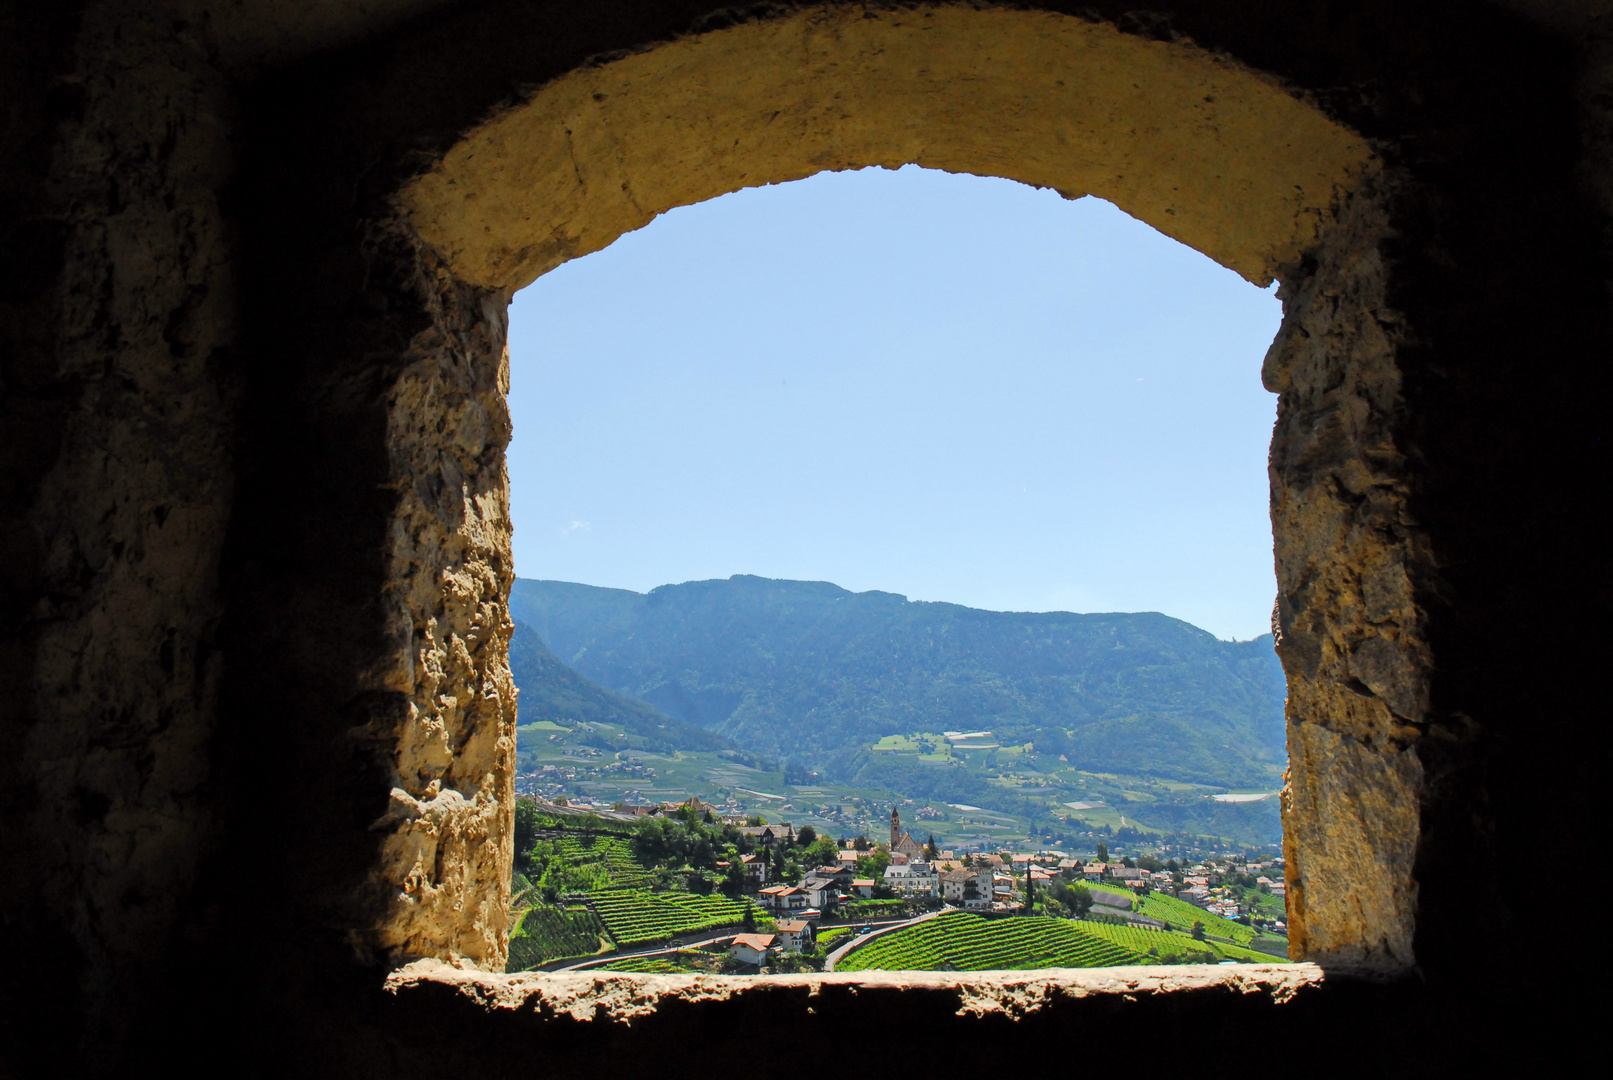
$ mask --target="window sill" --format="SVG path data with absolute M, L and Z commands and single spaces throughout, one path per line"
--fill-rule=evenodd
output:
M 861 993 L 951 994 L 959 1017 L 1001 1016 L 1018 1019 L 1052 1007 L 1087 999 L 1110 1002 L 1160 997 L 1257 996 L 1276 1007 L 1322 990 L 1324 970 L 1311 962 L 1246 965 L 1147 966 L 1023 971 L 949 972 L 890 971 L 762 976 L 664 975 L 604 972 L 504 974 L 462 969 L 437 960 L 420 960 L 394 971 L 386 980 L 387 992 L 406 999 L 414 991 L 450 990 L 488 1013 L 521 1013 L 546 1019 L 605 1022 L 629 1025 L 671 1003 L 720 1003 L 767 997 L 773 1005 L 780 994 L 800 998 L 800 1007 L 811 1015 L 818 1001 L 855 999 Z

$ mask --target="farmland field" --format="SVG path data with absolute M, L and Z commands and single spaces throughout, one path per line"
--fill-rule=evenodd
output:
M 851 926 L 824 928 L 814 936 L 817 945 L 826 949 L 832 949 L 843 942 L 843 938 L 854 932 Z
M 1254 963 L 1283 962 L 1283 958 L 1219 941 L 1197 941 L 1187 933 L 1104 923 L 1091 923 L 1091 932 L 1129 950 L 1143 954 L 1145 963 L 1157 963 L 1174 956 L 1183 958 L 1183 962 L 1212 963 L 1227 960 Z
M 721 895 L 700 895 L 676 892 L 656 893 L 640 890 L 608 890 L 589 896 L 589 905 L 604 923 L 612 938 L 621 946 L 660 940 L 680 934 L 741 924 L 745 916 L 746 904 Z
M 603 938 L 605 926 L 595 914 L 582 907 L 559 908 L 546 905 L 537 905 L 523 912 L 511 937 L 508 972 L 527 970 L 550 961 L 592 955 L 608 944 Z
M 1169 923 L 1173 928 L 1190 929 L 1194 922 L 1202 922 L 1207 933 L 1214 936 L 1227 938 L 1243 946 L 1257 937 L 1257 930 L 1201 909 L 1190 903 L 1171 897 L 1151 894 L 1141 899 L 1141 914 Z
M 1246 945 L 1257 936 L 1257 931 L 1250 927 L 1213 914 L 1185 901 L 1155 893 L 1138 898 L 1137 909 L 1141 914 L 1167 923 L 1174 929 L 1190 930 L 1194 922 L 1202 922 L 1207 934 L 1232 940 L 1240 945 Z M 1130 889 L 1090 882 L 1088 889 L 1132 897 Z
M 631 888 L 645 884 L 651 876 L 633 855 L 630 841 L 617 837 L 586 834 L 582 836 L 564 836 L 553 841 L 553 851 L 573 867 L 598 867 L 604 879 L 600 887 Z
M 602 965 L 593 970 L 613 972 L 653 974 L 672 974 L 695 973 L 705 969 L 701 967 L 688 966 L 680 962 L 681 954 L 670 957 L 664 956 L 627 958 Z
M 1027 917 L 995 919 L 951 910 L 934 919 L 883 936 L 853 952 L 837 965 L 837 970 L 975 970 L 1113 966 L 1146 962 L 1143 954 L 1090 932 L 1084 923 L 1051 918 Z

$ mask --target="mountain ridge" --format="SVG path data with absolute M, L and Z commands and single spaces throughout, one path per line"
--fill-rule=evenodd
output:
M 519 578 L 512 593 L 512 612 L 546 642 L 556 658 L 595 683 L 755 751 L 846 776 L 867 771 L 866 746 L 891 732 L 991 729 L 1007 740 L 1030 742 L 1091 768 L 1199 782 L 1235 784 L 1270 778 L 1283 756 L 1283 678 L 1268 636 L 1235 643 L 1160 613 L 993 612 L 877 591 L 854 593 L 829 583 L 739 576 L 660 587 L 645 593 Z

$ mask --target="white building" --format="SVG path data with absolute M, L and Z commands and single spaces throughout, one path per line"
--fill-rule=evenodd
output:
M 764 888 L 759 891 L 758 898 L 764 906 L 775 912 L 798 912 L 813 906 L 810 894 L 798 887 L 783 885 Z
M 886 867 L 884 876 L 885 884 L 899 895 L 933 897 L 939 895 L 939 875 L 931 863 L 920 861 L 910 861 L 904 864 L 892 864 Z
M 840 888 L 839 880 L 832 878 L 809 877 L 798 889 L 807 896 L 806 906 L 821 909 L 831 905 Z
M 814 941 L 814 933 L 812 924 L 805 920 L 779 920 L 776 925 L 780 944 L 785 952 L 801 952 L 811 948 Z
M 940 875 L 940 882 L 943 892 L 943 898 L 949 903 L 967 910 L 983 910 L 989 908 L 993 889 L 993 871 L 988 867 L 978 868 L 967 868 L 949 871 Z
M 773 934 L 741 934 L 734 938 L 730 947 L 730 954 L 743 964 L 759 966 L 765 963 L 777 940 Z

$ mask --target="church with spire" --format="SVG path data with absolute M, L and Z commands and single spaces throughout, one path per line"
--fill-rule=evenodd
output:
M 906 855 L 911 859 L 920 860 L 924 858 L 924 846 L 916 841 L 909 832 L 902 832 L 898 808 L 893 806 L 890 827 L 890 851 L 894 854 L 898 853 Z

